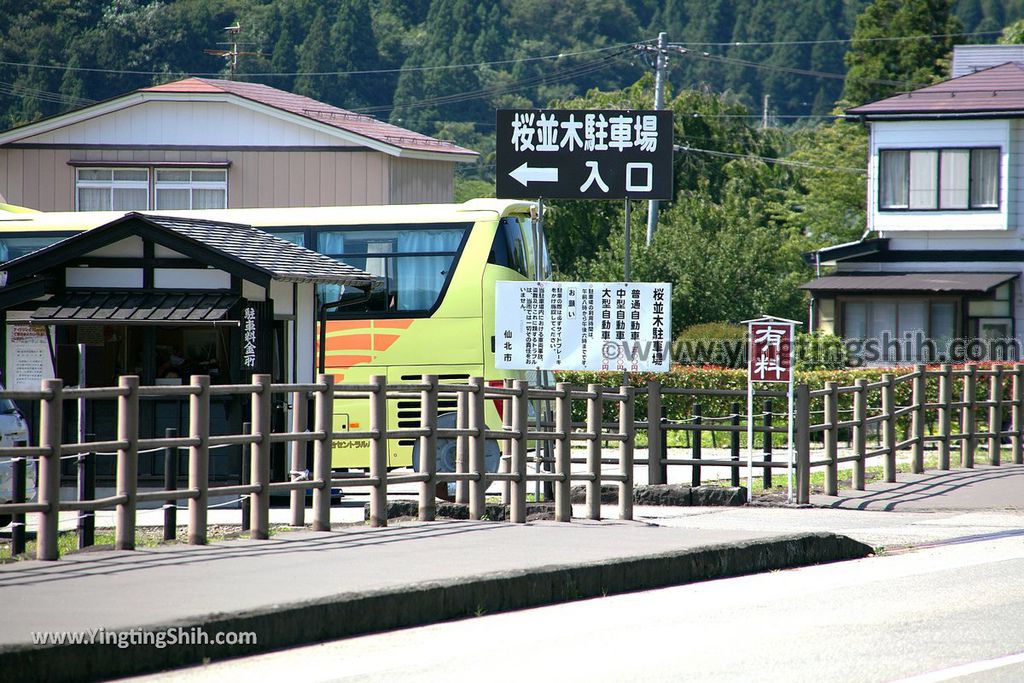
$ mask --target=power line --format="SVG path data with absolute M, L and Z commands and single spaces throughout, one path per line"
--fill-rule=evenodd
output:
M 746 47 L 769 46 L 804 45 L 837 44 L 853 43 L 854 37 L 842 39 L 809 40 L 789 41 L 741 41 L 719 42 L 696 42 L 674 43 L 672 45 L 689 46 L 716 47 Z M 983 32 L 955 33 L 923 35 L 881 37 L 875 38 L 858 38 L 858 42 L 892 42 L 954 37 L 972 37 L 979 36 L 1000 35 L 1002 31 L 985 31 Z
M 699 148 L 686 145 L 676 145 L 675 150 L 687 152 L 691 151 L 729 158 L 757 160 L 774 164 L 819 170 L 837 171 L 847 173 L 853 173 L 863 175 L 867 172 L 863 169 L 838 166 L 826 166 L 793 160 L 784 159 L 747 154 L 740 154 Z
M 629 47 L 636 43 L 624 43 L 595 49 L 502 60 L 446 65 L 403 67 L 386 69 L 310 72 L 260 72 L 239 74 L 248 77 L 336 76 L 366 75 L 456 69 L 520 63 L 564 58 L 610 51 Z M 0 61 L 0 66 L 8 66 L 43 69 L 80 71 L 85 72 L 124 75 L 170 76 L 181 75 L 204 76 L 223 76 L 222 72 L 155 71 L 120 69 L 106 69 L 91 67 L 78 67 L 65 64 L 43 64 L 7 61 Z
M 44 102 L 59 104 L 63 105 L 80 106 L 94 103 L 96 101 L 90 99 L 58 93 L 16 84 L 0 82 L 0 94 L 12 95 L 24 99 L 34 98 Z

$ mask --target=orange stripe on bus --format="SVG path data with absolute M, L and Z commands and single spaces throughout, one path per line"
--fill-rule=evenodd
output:
M 374 320 L 374 328 L 402 329 L 406 329 L 415 321 L 412 319 L 387 319 L 383 320 Z
M 389 349 L 392 344 L 400 338 L 400 335 L 377 333 L 373 335 L 373 349 L 377 351 L 385 351 Z
M 367 351 L 371 350 L 371 334 L 347 334 L 327 338 L 326 343 L 326 348 L 328 351 L 339 350 L 358 350 Z
M 327 322 L 327 329 L 328 333 L 339 330 L 362 329 L 369 329 L 370 325 L 370 321 L 362 320 L 347 321 L 337 320 L 332 320 Z
M 369 363 L 374 357 L 365 355 L 351 355 L 337 354 L 328 352 L 326 355 L 328 364 L 333 368 L 349 368 L 360 363 Z

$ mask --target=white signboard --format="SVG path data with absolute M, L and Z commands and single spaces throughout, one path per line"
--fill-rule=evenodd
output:
M 38 390 L 42 379 L 49 379 L 55 376 L 46 330 L 44 326 L 27 324 L 9 324 L 7 325 L 6 354 L 6 371 L 5 380 L 7 389 L 16 390 Z
M 613 371 L 668 371 L 670 362 L 671 285 L 667 283 L 503 282 L 496 283 L 495 362 L 498 369 L 523 369 Z

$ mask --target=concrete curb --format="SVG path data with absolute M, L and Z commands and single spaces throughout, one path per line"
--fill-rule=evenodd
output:
M 8 680 L 86 681 L 139 674 L 368 633 L 429 624 L 442 621 L 627 592 L 652 589 L 772 570 L 860 558 L 871 554 L 871 547 L 835 533 L 807 533 L 729 544 L 719 544 L 677 551 L 584 563 L 543 566 L 527 570 L 492 573 L 438 582 L 428 582 L 397 589 L 338 594 L 323 598 L 229 614 L 212 614 L 180 622 L 148 625 L 146 631 L 202 628 L 211 635 L 220 632 L 256 632 L 259 642 L 255 645 L 174 645 L 161 649 L 151 645 L 134 645 L 120 650 L 116 645 L 0 646 L 0 669 Z

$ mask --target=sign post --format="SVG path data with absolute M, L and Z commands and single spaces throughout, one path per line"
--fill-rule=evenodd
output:
M 787 416 L 787 501 L 793 501 L 793 374 L 795 327 L 801 322 L 772 316 L 763 316 L 756 319 L 743 321 L 748 327 L 749 352 L 748 358 L 747 407 L 747 440 L 748 498 L 752 495 L 753 481 L 754 416 L 753 412 L 754 382 L 787 383 Z M 771 433 L 765 432 L 765 439 L 772 439 Z

